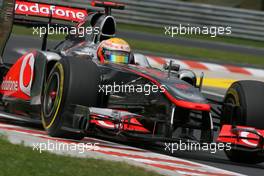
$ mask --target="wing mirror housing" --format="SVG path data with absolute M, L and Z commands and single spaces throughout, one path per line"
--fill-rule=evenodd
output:
M 163 65 L 163 69 L 165 70 L 174 71 L 178 72 L 180 70 L 180 66 L 181 65 L 177 64 L 171 60 L 170 61 L 168 64 L 167 62 Z

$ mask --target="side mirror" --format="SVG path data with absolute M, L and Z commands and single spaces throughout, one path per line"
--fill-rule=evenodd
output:
M 178 74 L 179 79 L 180 79 L 194 86 L 196 86 L 197 82 L 197 78 L 195 73 L 192 71 L 187 69 L 183 69 L 179 71 Z M 202 82 L 202 78 L 201 80 L 200 84 Z M 198 86 L 201 87 L 201 85 Z
M 170 61 L 169 63 L 166 63 L 163 65 L 163 69 L 166 70 L 170 70 L 178 72 L 180 70 L 180 66 L 181 65 L 177 64 L 171 60 Z

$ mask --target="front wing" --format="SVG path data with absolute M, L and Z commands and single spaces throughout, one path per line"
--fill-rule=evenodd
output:
M 241 126 L 223 125 L 220 132 L 217 142 L 230 143 L 232 144 L 232 146 L 240 150 L 250 151 L 255 152 L 260 152 L 264 151 L 264 130 L 258 129 L 251 127 Z

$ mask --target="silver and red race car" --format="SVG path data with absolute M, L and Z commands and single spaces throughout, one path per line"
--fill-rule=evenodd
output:
M 35 123 L 41 123 L 49 135 L 57 137 L 80 139 L 87 135 L 103 136 L 134 141 L 143 141 L 156 143 L 169 141 L 174 142 L 180 141 L 191 142 L 209 143 L 214 141 L 214 132 L 219 126 L 220 132 L 216 140 L 218 142 L 233 144 L 231 150 L 226 150 L 226 154 L 232 161 L 254 163 L 263 162 L 264 132 L 264 111 L 263 107 L 264 93 L 264 83 L 256 81 L 241 81 L 233 83 L 227 92 L 223 101 L 206 98 L 201 92 L 202 86 L 202 78 L 199 84 L 195 73 L 190 70 L 182 69 L 172 61 L 164 65 L 163 69 L 153 68 L 148 62 L 148 58 L 138 54 L 131 54 L 129 58 L 129 64 L 106 63 L 97 58 L 96 49 L 101 41 L 114 37 L 116 33 L 116 20 L 111 14 L 112 9 L 125 9 L 124 5 L 119 3 L 95 1 L 91 5 L 98 7 L 102 7 L 106 10 L 96 12 L 85 9 L 80 9 L 18 0 L 14 8 L 16 13 L 15 21 L 21 24 L 32 26 L 44 24 L 50 26 L 54 25 L 60 26 L 55 20 L 69 21 L 76 27 L 90 27 L 98 29 L 88 35 L 80 36 L 70 34 L 53 49 L 47 51 L 47 32 L 43 37 L 42 49 L 29 51 L 12 64 L 1 63 L 0 71 L 1 117 Z M 1 45 L 3 49 L 9 32 L 6 18 L 12 18 L 12 11 L 4 3 L 1 7 L 1 12 L 6 19 L 1 19 Z M 8 32 L 2 33 L 3 27 Z M 118 87 L 118 92 L 111 88 Z M 221 122 L 217 123 L 213 120 L 217 119 Z M 120 86 L 126 88 L 121 90 Z

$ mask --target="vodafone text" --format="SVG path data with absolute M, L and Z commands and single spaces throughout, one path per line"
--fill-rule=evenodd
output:
M 53 18 L 61 19 L 79 22 L 80 21 L 82 21 L 87 14 L 88 13 L 84 10 L 82 10 L 74 8 L 70 8 L 61 6 L 57 6 L 53 5 L 36 3 L 30 2 L 20 1 L 16 1 L 15 10 L 16 14 L 28 15 L 41 16 L 46 17 L 50 16 L 50 12 L 51 13 Z

